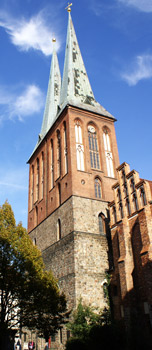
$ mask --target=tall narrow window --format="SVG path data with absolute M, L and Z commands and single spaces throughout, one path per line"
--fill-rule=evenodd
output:
M 136 193 L 133 194 L 133 199 L 134 211 L 137 211 L 138 209 L 138 203 Z
M 124 216 L 123 213 L 123 209 L 122 200 L 120 188 L 118 188 L 117 191 L 118 204 L 119 208 L 119 214 L 121 220 Z
M 57 226 L 57 241 L 61 239 L 61 223 L 60 219 L 58 219 Z
M 35 224 L 37 227 L 38 223 L 38 207 L 36 205 L 35 210 Z
M 110 138 L 108 132 L 108 130 L 106 129 L 104 129 L 103 136 L 105 152 L 107 168 L 107 173 L 109 177 L 114 177 L 113 160 L 113 156 L 111 151 Z
M 88 134 L 89 146 L 90 156 L 91 168 L 98 169 L 100 169 L 99 151 L 98 147 L 98 143 L 96 130 L 93 125 L 89 125 L 88 128 Z
M 120 218 L 122 219 L 124 217 L 123 212 L 123 208 L 121 200 L 119 203 L 119 208 Z
M 94 182 L 95 192 L 95 197 L 97 198 L 101 198 L 101 182 L 99 178 L 95 178 L 95 184 Z
M 127 214 L 128 216 L 131 215 L 130 204 L 128 196 L 126 199 L 126 204 Z
M 59 182 L 58 184 L 58 204 L 60 207 L 61 203 L 61 186 Z
M 34 200 L 34 165 L 32 165 L 31 176 L 31 210 L 33 208 Z
M 36 202 L 39 198 L 39 160 L 37 157 L 37 166 L 36 181 Z
M 105 233 L 105 217 L 103 213 L 100 213 L 98 217 L 99 227 L 99 233 L 101 234 Z
M 64 121 L 64 174 L 67 174 L 68 170 L 68 160 L 67 145 L 67 133 L 66 128 L 66 124 Z
M 41 160 L 41 199 L 43 199 L 44 195 L 44 154 L 42 151 Z
M 77 165 L 77 169 L 80 170 L 84 171 L 84 148 L 82 138 L 82 129 L 79 121 L 76 121 L 75 126 L 75 131 L 76 145 L 76 149 Z
M 118 202 L 122 201 L 121 200 L 121 192 L 119 187 L 117 191 Z
M 116 208 L 114 205 L 112 209 L 113 223 L 115 224 L 117 221 Z
M 147 202 L 146 201 L 146 197 L 144 188 L 143 185 L 140 189 L 140 194 L 141 202 L 141 206 L 145 206 Z
M 135 178 L 131 177 L 130 184 L 131 190 L 132 192 L 135 191 L 135 184 L 134 179 Z
M 122 173 L 122 177 L 121 175 L 122 181 L 122 182 L 125 186 L 126 180 L 125 170 L 123 168 Z
M 57 178 L 61 176 L 61 143 L 60 136 L 60 132 L 61 131 L 57 130 Z
M 50 181 L 51 179 L 50 184 L 51 190 L 53 188 L 54 184 L 54 154 L 53 145 L 53 141 L 51 138 L 51 152 L 50 156 L 51 160 L 50 169 L 51 174 L 50 175 Z
M 117 248 L 118 260 L 120 257 L 120 247 L 119 238 L 119 234 L 120 233 L 116 232 L 116 244 Z

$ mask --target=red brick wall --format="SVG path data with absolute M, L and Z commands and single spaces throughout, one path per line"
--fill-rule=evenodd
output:
M 111 188 L 116 179 L 108 177 L 106 163 L 103 140 L 103 127 L 107 127 L 109 131 L 113 156 L 115 176 L 117 175 L 116 168 L 119 164 L 117 145 L 113 120 L 105 117 L 71 107 L 68 107 L 59 117 L 38 147 L 32 156 L 29 162 L 30 166 L 29 179 L 29 204 L 28 227 L 29 232 L 34 229 L 35 226 L 41 222 L 59 206 L 58 184 L 60 184 L 61 192 L 61 203 L 65 202 L 71 195 L 77 195 L 88 198 L 95 198 L 94 185 L 95 176 L 97 176 L 101 179 L 102 189 L 102 200 L 111 201 L 113 197 L 112 189 Z M 44 196 L 37 201 L 34 199 L 33 207 L 31 209 L 31 167 L 34 166 L 35 171 L 34 180 L 36 184 L 36 166 L 37 158 L 40 158 L 43 151 L 44 157 Z M 90 160 L 88 138 L 88 126 L 89 122 L 93 124 L 97 130 L 101 168 L 99 170 L 95 169 L 91 169 Z M 78 171 L 77 168 L 76 154 L 75 133 L 75 121 L 78 117 L 81 122 L 83 134 L 84 154 L 85 171 Z M 54 187 L 50 190 L 50 147 L 51 139 L 53 140 L 54 148 Z M 61 175 L 57 180 L 57 130 L 59 130 L 61 138 Z M 64 161 L 63 139 L 64 135 L 64 123 L 66 123 L 67 137 L 68 165 L 68 172 L 65 176 Z M 38 216 L 36 221 L 36 211 L 37 209 Z M 36 198 L 35 193 L 36 189 L 34 189 L 34 198 Z

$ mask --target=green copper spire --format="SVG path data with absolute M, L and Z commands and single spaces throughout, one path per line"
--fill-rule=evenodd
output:
M 81 108 L 90 110 L 107 116 L 112 117 L 112 115 L 108 112 L 96 101 L 90 84 L 84 64 L 78 43 L 71 17 L 71 9 L 68 7 L 69 18 L 68 23 L 67 35 L 65 57 L 64 68 L 62 86 L 61 88 L 60 107 L 62 109 L 68 104 L 76 106 Z
M 57 108 L 59 104 L 60 93 L 61 85 L 61 78 L 58 60 L 55 50 L 55 47 L 53 47 L 53 51 L 52 58 L 50 73 L 46 101 L 41 130 L 40 137 L 40 139 L 44 137 L 47 132 L 53 124 L 56 118 L 57 112 Z M 53 46 L 55 46 L 55 39 L 53 39 Z

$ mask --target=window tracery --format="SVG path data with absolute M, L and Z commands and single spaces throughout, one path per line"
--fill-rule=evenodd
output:
M 84 149 L 82 135 L 82 128 L 79 121 L 77 120 L 75 123 L 75 132 L 76 146 L 76 150 L 77 166 L 77 170 L 85 171 L 84 170 Z
M 60 136 L 60 132 L 61 131 L 57 130 L 57 178 L 61 176 L 61 143 Z
M 88 134 L 89 146 L 90 156 L 91 168 L 98 169 L 100 169 L 100 164 L 99 153 L 98 142 L 97 133 L 95 127 L 91 125 L 89 125 L 88 128 Z
M 66 122 L 64 122 L 64 174 L 67 174 L 68 170 L 68 159 L 67 144 L 67 135 L 66 126 Z
M 145 206 L 147 204 L 145 192 L 144 187 L 145 186 L 141 186 L 140 188 L 140 192 L 141 206 Z
M 95 197 L 97 198 L 101 198 L 102 193 L 101 190 L 101 180 L 99 178 L 95 178 L 94 186 L 95 188 Z
M 103 132 L 104 147 L 105 151 L 106 160 L 107 168 L 107 173 L 109 177 L 114 177 L 113 159 L 112 151 L 111 150 L 110 139 L 109 134 L 107 128 L 105 128 Z
M 52 189 L 54 185 L 54 152 L 53 141 L 51 138 L 51 158 L 50 156 L 51 160 L 50 168 L 51 174 L 51 187 L 50 185 L 51 189 Z

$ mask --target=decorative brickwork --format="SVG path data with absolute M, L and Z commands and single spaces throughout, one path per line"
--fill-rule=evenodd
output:
M 119 319 L 123 318 L 127 326 L 131 323 L 131 318 L 136 316 L 142 322 L 142 326 L 146 333 L 152 326 L 152 253 L 152 218 L 151 209 L 152 183 L 151 181 L 141 180 L 138 173 L 134 170 L 130 172 L 128 163 L 124 163 L 117 168 L 118 178 L 118 182 L 113 186 L 114 196 L 114 201 L 110 203 L 111 233 L 112 241 L 114 270 L 112 280 L 112 291 L 115 317 Z

